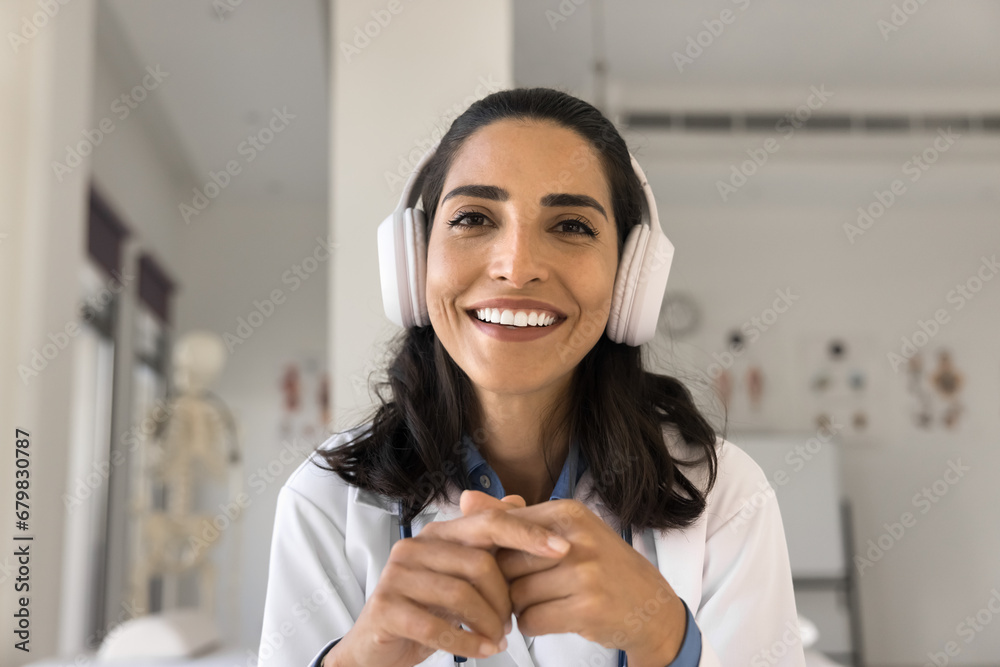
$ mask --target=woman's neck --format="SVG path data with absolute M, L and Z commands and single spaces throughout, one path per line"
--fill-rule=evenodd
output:
M 552 407 L 558 403 L 559 393 L 549 392 L 549 396 L 500 394 L 478 390 L 483 419 L 482 430 L 475 433 L 476 446 L 498 476 L 507 495 L 521 495 L 529 506 L 549 499 L 554 487 L 554 480 L 549 471 L 550 467 L 557 478 L 569 452 L 568 432 L 565 427 L 559 428 L 556 433 L 547 435 L 543 431 L 543 423 Z M 545 450 L 548 450 L 549 468 L 545 463 Z M 566 391 L 560 387 L 557 391 Z

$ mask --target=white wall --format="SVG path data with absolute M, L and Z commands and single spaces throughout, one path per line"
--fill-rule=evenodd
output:
M 4 435 L 0 449 L 0 478 L 4 489 L 3 512 L 12 519 L 14 509 L 15 429 L 24 429 L 31 433 L 30 517 L 28 531 L 15 531 L 13 520 L 4 521 L 0 533 L 5 548 L 0 560 L 0 614 L 5 620 L 5 640 L 0 646 L 0 664 L 16 666 L 56 648 L 64 513 L 61 498 L 65 482 L 70 415 L 61 406 L 69 405 L 73 361 L 69 345 L 53 356 L 40 375 L 23 382 L 16 367 L 29 364 L 33 350 L 42 348 L 76 321 L 78 294 L 66 286 L 76 286 L 83 247 L 87 176 L 86 169 L 77 169 L 58 181 L 50 165 L 69 143 L 78 141 L 88 119 L 92 68 L 94 0 L 82 0 L 60 7 L 53 19 L 42 15 L 39 29 L 24 32 L 27 42 L 14 49 L 8 42 L 0 58 L 0 190 L 0 310 L 3 314 L 0 341 L 3 374 L 0 378 L 0 426 Z M 16 650 L 11 630 L 16 600 L 29 597 L 31 654 Z M 3 2 L 0 21 L 13 33 L 22 32 L 22 21 L 41 11 L 34 1 Z M 29 582 L 30 590 L 14 591 L 18 563 L 12 554 L 14 544 L 30 544 Z M 32 542 L 14 543 L 14 534 L 34 536 Z
M 968 135 L 964 149 L 948 153 L 917 182 L 906 181 L 909 190 L 872 226 L 850 244 L 843 227 L 900 173 L 901 165 L 934 137 L 884 144 L 874 150 L 862 140 L 794 138 L 752 177 L 739 193 L 722 202 L 715 181 L 729 177 L 731 164 L 745 160 L 744 147 L 762 143 L 766 135 L 719 142 L 710 150 L 696 150 L 694 140 L 671 142 L 633 134 L 629 141 L 652 184 L 665 230 L 677 248 L 668 290 L 690 292 L 703 310 L 699 332 L 672 345 L 662 338 L 656 342 L 665 369 L 704 373 L 725 348 L 725 334 L 772 305 L 776 289 L 790 288 L 800 299 L 741 355 L 764 365 L 767 393 L 760 417 L 736 414 L 729 424 L 729 439 L 739 444 L 741 428 L 816 431 L 798 349 L 805 336 L 869 336 L 874 342 L 874 370 L 879 386 L 867 402 L 875 435 L 842 443 L 842 484 L 855 512 L 854 540 L 860 556 L 908 511 L 916 520 L 871 567 L 858 568 L 867 665 L 922 665 L 953 640 L 961 652 L 950 664 L 992 664 L 1000 653 L 996 619 L 981 632 L 959 635 L 959 624 L 985 607 L 1000 583 L 996 562 L 1000 556 L 1000 497 L 993 473 L 1000 465 L 997 438 L 1000 425 L 1000 274 L 985 282 L 982 290 L 959 310 L 947 298 L 949 291 L 976 274 L 983 256 L 1000 256 L 1000 229 L 995 214 L 1000 195 L 995 141 Z M 952 348 L 965 383 L 960 395 L 965 409 L 959 434 L 921 434 L 907 423 L 906 373 L 894 373 L 886 357 L 941 307 L 951 318 L 924 349 L 925 355 L 942 345 Z M 950 462 L 959 460 L 972 469 L 933 504 L 914 504 L 914 496 L 942 478 Z
M 402 11 L 359 53 L 348 58 L 341 49 L 354 43 L 356 34 L 386 3 L 368 1 L 333 4 L 331 51 L 332 61 L 331 211 L 330 230 L 337 245 L 330 281 L 331 301 L 329 339 L 336 431 L 354 425 L 371 400 L 364 386 L 370 370 L 378 365 L 382 343 L 397 330 L 385 317 L 381 301 L 376 239 L 376 227 L 396 207 L 404 181 L 430 142 L 439 138 L 457 115 L 476 99 L 512 83 L 512 9 L 509 0 L 492 0 L 471 4 L 452 0 L 419 6 L 401 3 Z M 476 47 L 457 53 L 455 35 L 474 34 Z

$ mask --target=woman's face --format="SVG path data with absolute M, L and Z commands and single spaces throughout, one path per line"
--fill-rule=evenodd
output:
M 446 350 L 479 389 L 508 395 L 559 390 L 569 383 L 573 369 L 598 340 L 606 328 L 617 267 L 617 235 L 609 188 L 596 152 L 575 132 L 551 123 L 502 120 L 483 127 L 468 138 L 455 157 L 443 187 L 428 239 L 426 297 L 430 322 Z M 479 317 L 490 318 L 498 310 L 502 323 L 484 323 Z

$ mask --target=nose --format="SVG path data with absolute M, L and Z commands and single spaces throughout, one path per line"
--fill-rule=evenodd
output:
M 548 277 L 547 259 L 545 259 L 541 241 L 529 225 L 515 224 L 508 224 L 494 245 L 489 269 L 490 277 L 496 280 L 506 280 L 513 288 L 520 288 L 534 280 L 543 281 Z

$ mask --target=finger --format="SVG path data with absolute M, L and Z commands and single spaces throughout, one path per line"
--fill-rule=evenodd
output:
M 528 608 L 532 606 L 566 598 L 582 589 L 579 580 L 574 578 L 574 573 L 570 567 L 555 567 L 549 571 L 532 573 L 513 579 L 510 583 L 510 598 L 512 603 L 514 615 L 519 617 Z
M 495 561 L 505 581 L 509 582 L 528 574 L 547 570 L 559 564 L 563 559 L 539 556 L 527 552 L 503 548 L 498 550 L 495 556 Z
M 496 561 L 489 551 L 442 540 L 421 539 L 419 536 L 409 541 L 399 542 L 394 548 L 402 548 L 406 552 L 399 556 L 408 565 L 417 566 L 446 575 L 463 579 L 473 584 L 480 593 L 504 622 L 510 620 L 512 610 L 507 582 Z
M 538 636 L 556 633 L 574 632 L 578 634 L 591 623 L 590 619 L 581 617 L 578 605 L 569 597 L 530 606 L 523 610 L 517 617 L 519 630 L 523 635 L 532 636 Z
M 514 507 L 522 508 L 526 507 L 526 502 L 522 496 L 515 494 L 511 494 L 513 495 L 508 495 L 503 498 L 502 502 L 510 504 L 516 506 Z
M 387 627 L 391 633 L 402 638 L 409 639 L 427 647 L 469 657 L 487 657 L 497 652 L 498 646 L 488 638 L 475 633 L 457 628 L 449 621 L 437 616 L 413 601 L 404 597 L 394 598 L 392 604 L 386 604 L 382 613 Z
M 499 500 L 485 493 L 474 490 L 464 490 L 460 496 L 460 500 L 459 504 L 464 517 L 483 510 L 497 507 L 504 509 L 509 508 Z
M 447 540 L 470 546 L 486 549 L 494 547 L 504 547 L 521 550 L 548 557 L 560 557 L 569 551 L 570 543 L 555 532 L 514 514 L 525 510 L 492 508 L 478 512 L 469 516 L 445 521 L 434 521 L 426 525 L 420 532 L 428 537 Z
M 526 503 L 522 496 L 516 494 L 508 495 L 499 500 L 485 493 L 474 490 L 464 490 L 460 497 L 460 505 L 463 515 L 467 516 L 478 511 L 494 507 L 498 507 L 502 509 L 508 509 L 512 507 L 518 508 L 522 508 L 526 507 Z
M 459 620 L 478 634 L 498 644 L 503 637 L 507 615 L 501 618 L 475 587 L 464 579 L 454 577 L 418 567 L 414 568 L 401 564 L 407 571 L 405 590 L 396 589 L 397 595 L 403 595 L 422 606 L 441 608 L 448 616 Z

